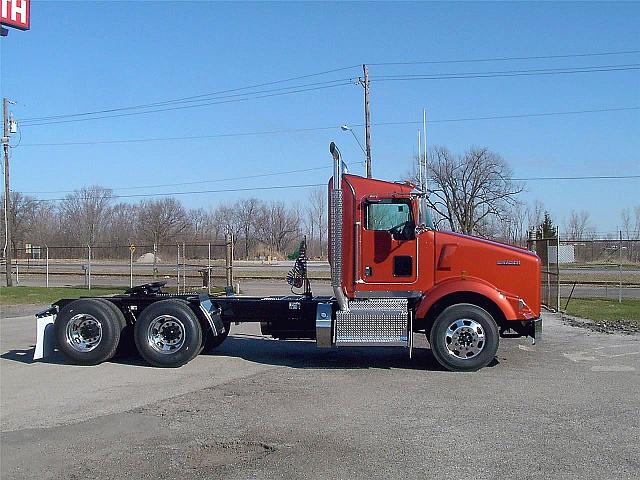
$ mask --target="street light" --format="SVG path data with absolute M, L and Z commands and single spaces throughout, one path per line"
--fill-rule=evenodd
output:
M 347 131 L 351 132 L 354 138 L 361 149 L 365 155 L 366 158 L 366 152 L 361 143 L 357 137 L 352 129 L 347 125 L 343 125 L 339 128 L 341 128 L 341 130 L 346 132 Z

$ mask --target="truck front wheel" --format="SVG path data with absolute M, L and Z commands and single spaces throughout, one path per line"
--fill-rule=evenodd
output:
M 144 309 L 135 324 L 134 331 L 134 339 L 139 352 L 144 359 L 150 364 L 157 367 L 179 367 L 190 361 L 199 353 L 202 342 L 202 330 L 196 315 L 185 302 L 169 299 L 154 303 Z
M 441 365 L 452 371 L 475 371 L 489 364 L 494 358 L 498 349 L 499 339 L 498 328 L 494 319 L 487 311 L 473 304 L 456 304 L 445 309 L 437 318 L 432 327 L 429 338 L 434 356 Z

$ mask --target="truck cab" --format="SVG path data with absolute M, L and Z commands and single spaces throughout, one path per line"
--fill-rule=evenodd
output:
M 424 225 L 424 219 L 420 218 L 420 202 L 424 195 L 408 182 L 396 183 L 347 174 L 334 151 L 334 177 L 329 181 L 330 205 L 330 260 L 332 271 L 332 283 L 338 306 L 334 338 L 335 344 L 401 344 L 406 342 L 411 349 L 412 332 L 424 333 L 431 344 L 437 359 L 448 368 L 459 370 L 473 370 L 484 366 L 494 357 L 499 337 L 534 336 L 541 331 L 540 314 L 540 260 L 535 254 L 519 247 L 457 233 L 438 231 Z M 407 316 L 406 331 L 399 327 Z

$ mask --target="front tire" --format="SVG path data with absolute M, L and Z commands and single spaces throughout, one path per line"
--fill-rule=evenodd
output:
M 55 333 L 58 347 L 64 355 L 76 363 L 83 365 L 95 365 L 111 359 L 114 355 L 118 346 L 123 326 L 110 308 L 96 299 L 78 299 L 62 308 L 56 318 L 55 325 Z
M 135 343 L 141 356 L 150 364 L 157 367 L 179 367 L 189 362 L 199 353 L 202 342 L 202 330 L 198 318 L 186 302 L 168 299 L 151 304 L 143 311 L 135 323 L 134 332 Z
M 435 358 L 442 366 L 452 371 L 475 371 L 489 364 L 495 357 L 499 343 L 499 334 L 497 324 L 491 315 L 485 310 L 473 304 L 456 304 L 445 309 L 436 319 L 431 329 L 430 338 L 431 347 Z

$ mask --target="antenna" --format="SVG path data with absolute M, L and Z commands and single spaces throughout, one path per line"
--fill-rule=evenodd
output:
M 425 151 L 424 160 L 424 166 L 425 170 L 424 181 L 424 186 L 423 191 L 426 192 L 428 188 L 427 181 L 427 141 L 426 118 L 426 108 L 423 108 L 423 121 L 424 143 L 424 153 Z M 422 164 L 422 160 L 420 163 Z M 423 187 L 421 184 L 421 188 Z
M 421 191 L 422 189 L 422 169 L 421 148 L 421 134 L 420 130 L 417 131 L 418 135 L 418 164 L 419 169 L 418 176 L 420 188 Z

